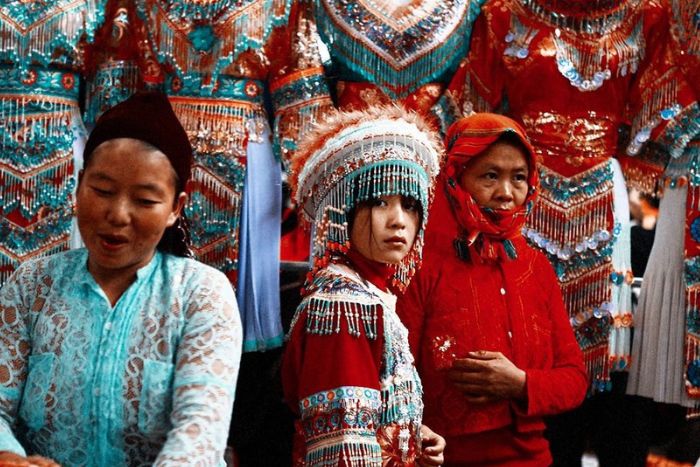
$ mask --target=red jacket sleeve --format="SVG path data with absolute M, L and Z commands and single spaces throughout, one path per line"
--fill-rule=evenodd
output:
M 360 453 L 366 465 L 381 465 L 381 449 L 376 437 L 381 408 L 381 395 L 379 385 L 383 346 L 382 307 L 377 304 L 373 310 L 377 325 L 376 332 L 368 332 L 361 319 L 355 321 L 356 326 L 350 327 L 352 313 L 348 313 L 349 307 L 359 305 L 345 302 L 337 302 L 325 310 L 314 309 L 313 300 L 306 299 L 298 311 L 299 318 L 291 331 L 283 362 L 282 375 L 285 397 L 295 413 L 299 414 L 305 446 L 304 465 L 353 465 L 352 453 Z
M 526 369 L 527 415 L 532 416 L 541 416 L 557 414 L 574 408 L 581 404 L 585 397 L 588 386 L 588 379 L 583 360 L 583 356 L 574 336 L 565 308 L 560 289 L 551 266 L 542 258 L 541 270 L 544 277 L 543 284 L 549 284 L 549 310 L 551 322 L 553 364 L 551 369 Z

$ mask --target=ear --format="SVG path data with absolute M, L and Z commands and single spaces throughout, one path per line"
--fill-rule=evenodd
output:
M 179 218 L 187 200 L 187 195 L 185 192 L 181 192 L 174 201 L 173 206 L 173 210 L 170 214 L 168 218 L 167 227 L 171 227 L 176 221 Z

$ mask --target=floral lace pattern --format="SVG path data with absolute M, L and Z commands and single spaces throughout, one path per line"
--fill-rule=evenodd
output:
M 137 278 L 113 308 L 86 268 L 87 252 L 83 248 L 24 263 L 0 292 L 0 450 L 42 454 L 64 465 L 223 465 L 223 456 L 230 419 L 242 342 L 240 321 L 233 291 L 224 275 L 193 260 L 158 253 L 149 264 L 137 272 Z

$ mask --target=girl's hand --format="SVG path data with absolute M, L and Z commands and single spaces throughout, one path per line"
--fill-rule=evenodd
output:
M 421 439 L 422 451 L 418 463 L 423 466 L 440 466 L 444 461 L 443 453 L 446 445 L 445 439 L 441 436 L 434 432 L 428 427 L 425 425 L 421 425 Z

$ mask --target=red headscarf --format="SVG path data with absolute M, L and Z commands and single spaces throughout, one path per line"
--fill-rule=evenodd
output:
M 446 146 L 448 153 L 446 164 L 441 175 L 441 182 L 453 215 L 458 225 L 453 237 L 455 247 L 459 256 L 464 258 L 469 257 L 472 261 L 497 260 L 516 257 L 517 253 L 512 240 L 520 236 L 522 228 L 533 205 L 539 186 L 536 158 L 534 150 L 527 138 L 524 129 L 516 122 L 505 116 L 487 113 L 479 113 L 460 119 L 449 128 L 446 139 Z M 528 193 L 524 204 L 509 211 L 496 211 L 480 207 L 469 193 L 460 187 L 458 180 L 467 162 L 480 154 L 506 134 L 513 134 L 525 146 L 528 160 Z

